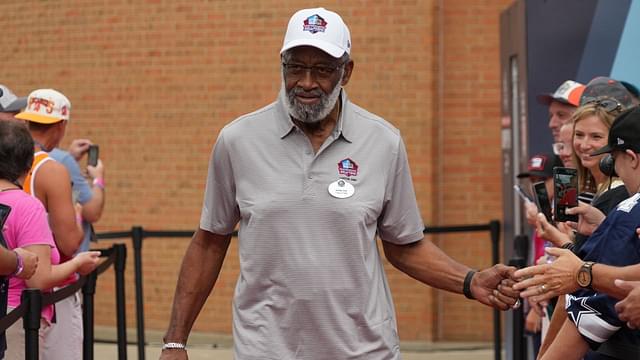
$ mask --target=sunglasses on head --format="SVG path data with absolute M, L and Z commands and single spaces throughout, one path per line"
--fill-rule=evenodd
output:
M 623 107 L 621 103 L 614 99 L 610 98 L 594 98 L 590 99 L 587 99 L 584 104 L 594 104 L 595 106 L 603 108 L 605 111 L 609 112 L 618 111 L 622 111 Z

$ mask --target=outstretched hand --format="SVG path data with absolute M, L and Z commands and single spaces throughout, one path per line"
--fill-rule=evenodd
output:
M 514 274 L 516 278 L 521 279 L 518 283 L 513 286 L 515 290 L 522 291 L 520 295 L 527 298 L 534 302 L 543 302 L 555 297 L 573 292 L 579 288 L 576 279 L 576 275 L 583 262 L 574 253 L 567 249 L 551 248 L 547 248 L 546 253 L 556 257 L 553 262 L 529 267 L 518 270 Z
M 97 266 L 99 261 L 100 251 L 84 251 L 86 252 L 81 252 L 76 255 L 72 260 L 76 262 L 77 269 L 76 271 L 82 275 L 86 275 L 92 272 Z
M 502 310 L 507 310 L 518 304 L 519 298 L 519 292 L 513 289 L 514 284 L 513 277 L 516 268 L 501 264 L 497 264 L 490 268 L 477 272 L 473 278 L 471 284 L 471 292 L 475 299 L 484 304 Z

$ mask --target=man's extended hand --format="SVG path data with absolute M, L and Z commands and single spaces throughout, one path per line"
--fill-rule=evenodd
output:
M 620 288 L 629 292 L 626 297 L 615 305 L 615 308 L 618 313 L 620 320 L 627 322 L 627 326 L 632 329 L 640 328 L 640 281 L 631 281 L 615 280 L 615 284 Z
M 530 297 L 530 301 L 537 302 L 546 301 L 555 297 L 573 292 L 579 288 L 576 279 L 576 275 L 583 262 L 572 252 L 566 249 L 552 248 L 547 248 L 546 252 L 550 255 L 558 257 L 551 263 L 537 265 L 518 270 L 514 273 L 516 278 L 521 279 L 518 283 L 514 285 L 514 289 L 521 291 L 521 297 Z
M 516 268 L 501 264 L 497 264 L 490 268 L 477 272 L 473 278 L 471 284 L 471 290 L 473 297 L 483 304 L 503 310 L 507 310 L 511 308 L 515 305 L 519 298 L 519 292 L 514 290 L 512 286 L 515 282 L 511 281 Z

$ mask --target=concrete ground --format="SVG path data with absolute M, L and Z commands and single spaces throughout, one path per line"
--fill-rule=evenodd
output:
M 469 359 L 478 360 L 491 360 L 495 358 L 491 343 L 412 343 L 401 343 L 403 360 L 465 360 Z M 191 334 L 189 344 L 189 360 L 233 360 L 232 347 L 230 336 L 205 334 Z M 118 358 L 117 346 L 115 342 L 115 328 L 101 328 L 97 327 L 95 331 L 95 341 L 94 350 L 95 360 L 113 360 Z M 146 359 L 155 360 L 159 357 L 161 346 L 161 332 L 148 331 L 144 334 L 147 342 L 145 353 Z M 138 359 L 137 345 L 130 345 L 136 341 L 135 332 L 128 332 L 127 337 L 129 344 L 127 351 L 127 359 Z

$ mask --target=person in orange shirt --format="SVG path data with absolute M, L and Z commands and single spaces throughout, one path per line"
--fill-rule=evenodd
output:
M 81 207 L 73 204 L 71 178 L 65 167 L 48 156 L 48 152 L 60 144 L 65 134 L 66 128 L 70 120 L 71 104 L 67 97 L 54 89 L 40 89 L 32 92 L 28 97 L 26 108 L 14 117 L 26 121 L 35 145 L 34 161 L 30 172 L 24 182 L 24 190 L 39 199 L 46 209 L 56 245 L 60 253 L 61 263 L 71 260 L 82 243 L 84 233 L 82 227 Z M 81 359 L 83 334 L 82 325 L 82 310 L 80 295 L 76 294 L 56 303 L 56 314 L 57 322 L 51 326 L 50 332 L 44 342 L 43 353 L 47 353 L 47 359 Z M 78 280 L 75 273 L 59 286 L 66 286 Z

